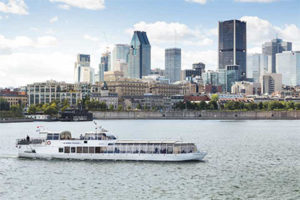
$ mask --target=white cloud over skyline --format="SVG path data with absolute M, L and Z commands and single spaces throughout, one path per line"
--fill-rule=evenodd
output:
M 0 2 L 0 12 L 15 14 L 20 15 L 27 15 L 28 13 L 27 6 L 24 1 L 25 0 L 8 0 L 8 3 Z
M 87 53 L 91 54 L 92 66 L 97 73 L 101 54 L 104 52 L 107 46 L 113 46 L 93 32 L 87 32 L 71 39 L 66 45 L 62 45 L 63 40 L 60 35 L 57 35 L 54 29 L 54 34 L 50 35 L 30 36 L 22 35 L 11 37 L 0 35 L 0 86 L 20 86 L 39 81 L 44 81 L 52 79 L 59 81 L 73 82 L 73 71 L 77 53 Z M 178 22 L 157 21 L 149 22 L 142 21 L 134 23 L 131 27 L 126 28 L 122 34 L 127 35 L 129 44 L 134 29 L 146 31 L 152 47 L 152 67 L 164 68 L 164 52 L 165 48 L 174 47 L 176 34 L 176 46 L 182 47 L 182 69 L 191 68 L 192 63 L 199 62 L 203 62 L 207 65 L 206 69 L 216 69 L 218 60 L 217 51 L 217 28 L 200 28 Z M 240 20 L 247 21 L 247 27 L 248 53 L 253 53 L 260 52 L 262 43 L 271 40 L 277 36 L 287 41 L 293 42 L 293 50 L 300 50 L 300 28 L 294 24 L 285 24 L 281 26 L 275 26 L 270 21 L 254 16 L 243 16 Z M 76 41 L 76 46 L 67 46 Z M 119 43 L 119 38 L 115 38 L 115 43 Z M 67 47 L 74 51 L 66 51 Z
M 50 2 L 55 2 L 62 3 L 64 4 L 60 4 L 59 7 L 64 9 L 68 9 L 71 7 L 69 6 L 80 8 L 92 10 L 100 10 L 105 8 L 105 0 L 50 0 Z

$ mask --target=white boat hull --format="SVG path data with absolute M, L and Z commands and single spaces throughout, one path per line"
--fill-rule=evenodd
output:
M 33 147 L 29 145 L 19 147 L 18 157 L 22 158 L 43 159 L 56 159 L 79 160 L 105 160 L 122 161 L 120 160 L 129 161 L 173 161 L 177 162 L 182 161 L 202 161 L 206 154 L 207 153 L 203 152 L 186 153 L 180 154 L 157 154 L 135 153 L 101 153 L 97 154 L 73 153 L 57 153 L 57 148 L 52 148 L 55 152 L 51 151 L 51 147 L 42 147 L 44 146 L 37 147 Z M 33 148 L 35 153 L 32 152 Z

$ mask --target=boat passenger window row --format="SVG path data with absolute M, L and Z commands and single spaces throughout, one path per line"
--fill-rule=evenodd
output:
M 74 147 L 70 147 L 68 146 L 63 148 L 59 148 L 58 151 L 60 153 L 88 153 L 92 154 L 97 153 L 95 154 L 104 153 L 122 153 L 143 154 L 174 154 L 189 153 L 196 152 L 197 150 L 195 145 L 193 144 L 181 145 L 174 144 L 176 145 L 170 144 L 116 144 L 114 145 L 110 145 L 106 147 Z
M 59 134 L 47 134 L 47 140 L 59 140 Z

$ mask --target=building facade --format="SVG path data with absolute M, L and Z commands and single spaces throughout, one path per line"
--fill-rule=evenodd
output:
M 151 46 L 146 33 L 147 32 L 135 31 L 131 41 L 129 54 L 128 59 L 128 77 L 131 78 L 142 78 L 142 76 L 146 76 L 150 74 L 151 70 Z
M 300 51 L 284 51 L 284 52 L 276 54 L 276 72 L 282 74 L 282 84 L 289 86 L 299 86 L 300 84 Z
M 282 76 L 281 74 L 271 73 L 265 73 L 260 77 L 261 87 L 261 93 L 264 94 L 271 95 L 273 93 L 277 92 L 281 92 L 282 88 Z
M 246 30 L 246 22 L 241 21 L 237 20 L 230 20 L 228 21 L 219 22 L 218 30 L 219 28 L 219 41 L 218 45 L 219 53 L 219 69 L 226 69 L 226 65 L 239 65 L 240 67 L 241 80 L 244 80 L 246 77 L 246 53 L 247 49 Z
M 165 52 L 165 75 L 170 81 L 172 83 L 176 82 L 181 80 L 181 49 L 179 48 L 173 48 L 169 49 L 166 49 Z
M 111 52 L 107 51 L 104 53 L 103 53 L 100 59 L 100 66 L 101 64 L 104 69 L 104 72 L 113 70 L 111 68 Z
M 78 54 L 77 57 L 77 61 L 75 62 L 74 73 L 74 79 L 75 83 L 93 83 L 94 81 L 94 71 L 90 66 L 90 55 L 80 54 Z
M 91 96 L 92 93 L 96 93 L 101 91 L 101 86 L 99 85 L 95 85 L 82 83 L 78 84 L 73 84 L 62 82 L 51 81 L 47 81 L 47 82 L 28 84 L 26 87 L 28 101 L 28 105 L 35 104 L 41 104 L 50 103 L 53 101 L 58 101 L 62 102 L 66 100 L 69 102 L 70 106 L 75 106 L 77 105 L 79 101 L 88 96 Z
M 268 70 L 269 73 L 276 73 L 276 55 L 277 53 L 281 53 L 284 51 L 291 51 L 292 49 L 292 43 L 290 42 L 286 42 L 281 39 L 276 38 L 278 39 L 273 39 L 273 40 L 269 42 L 265 42 L 262 46 L 262 53 L 265 55 L 269 56 L 269 66 L 270 68 Z
M 121 62 L 123 64 L 128 64 L 128 56 L 130 48 L 131 47 L 127 44 L 116 44 L 113 49 L 112 54 L 112 69 L 115 71 L 121 71 L 118 68 Z
M 248 54 L 247 57 L 247 78 L 253 79 L 254 82 L 258 83 L 259 81 L 261 65 L 261 62 L 262 54 L 257 54 L 258 53 L 254 54 Z
M 251 82 L 243 81 L 239 81 L 241 82 L 236 82 L 232 85 L 231 89 L 231 93 L 236 94 L 253 95 L 254 88 L 253 87 L 253 83 Z

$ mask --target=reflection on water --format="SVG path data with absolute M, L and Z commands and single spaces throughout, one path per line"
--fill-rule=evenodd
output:
M 300 199 L 300 128 L 299 121 L 193 121 L 144 120 L 132 121 L 122 120 L 120 121 L 100 121 L 103 126 L 121 139 L 181 139 L 196 143 L 201 149 L 209 152 L 204 162 L 170 163 L 138 162 L 111 162 L 107 161 L 99 162 L 48 160 L 32 160 L 16 158 L 15 139 L 29 135 L 34 136 L 36 126 L 41 125 L 52 131 L 70 130 L 76 136 L 95 128 L 91 122 L 71 122 L 0 124 L 0 199 L 225 199 L 246 198 L 261 199 Z

